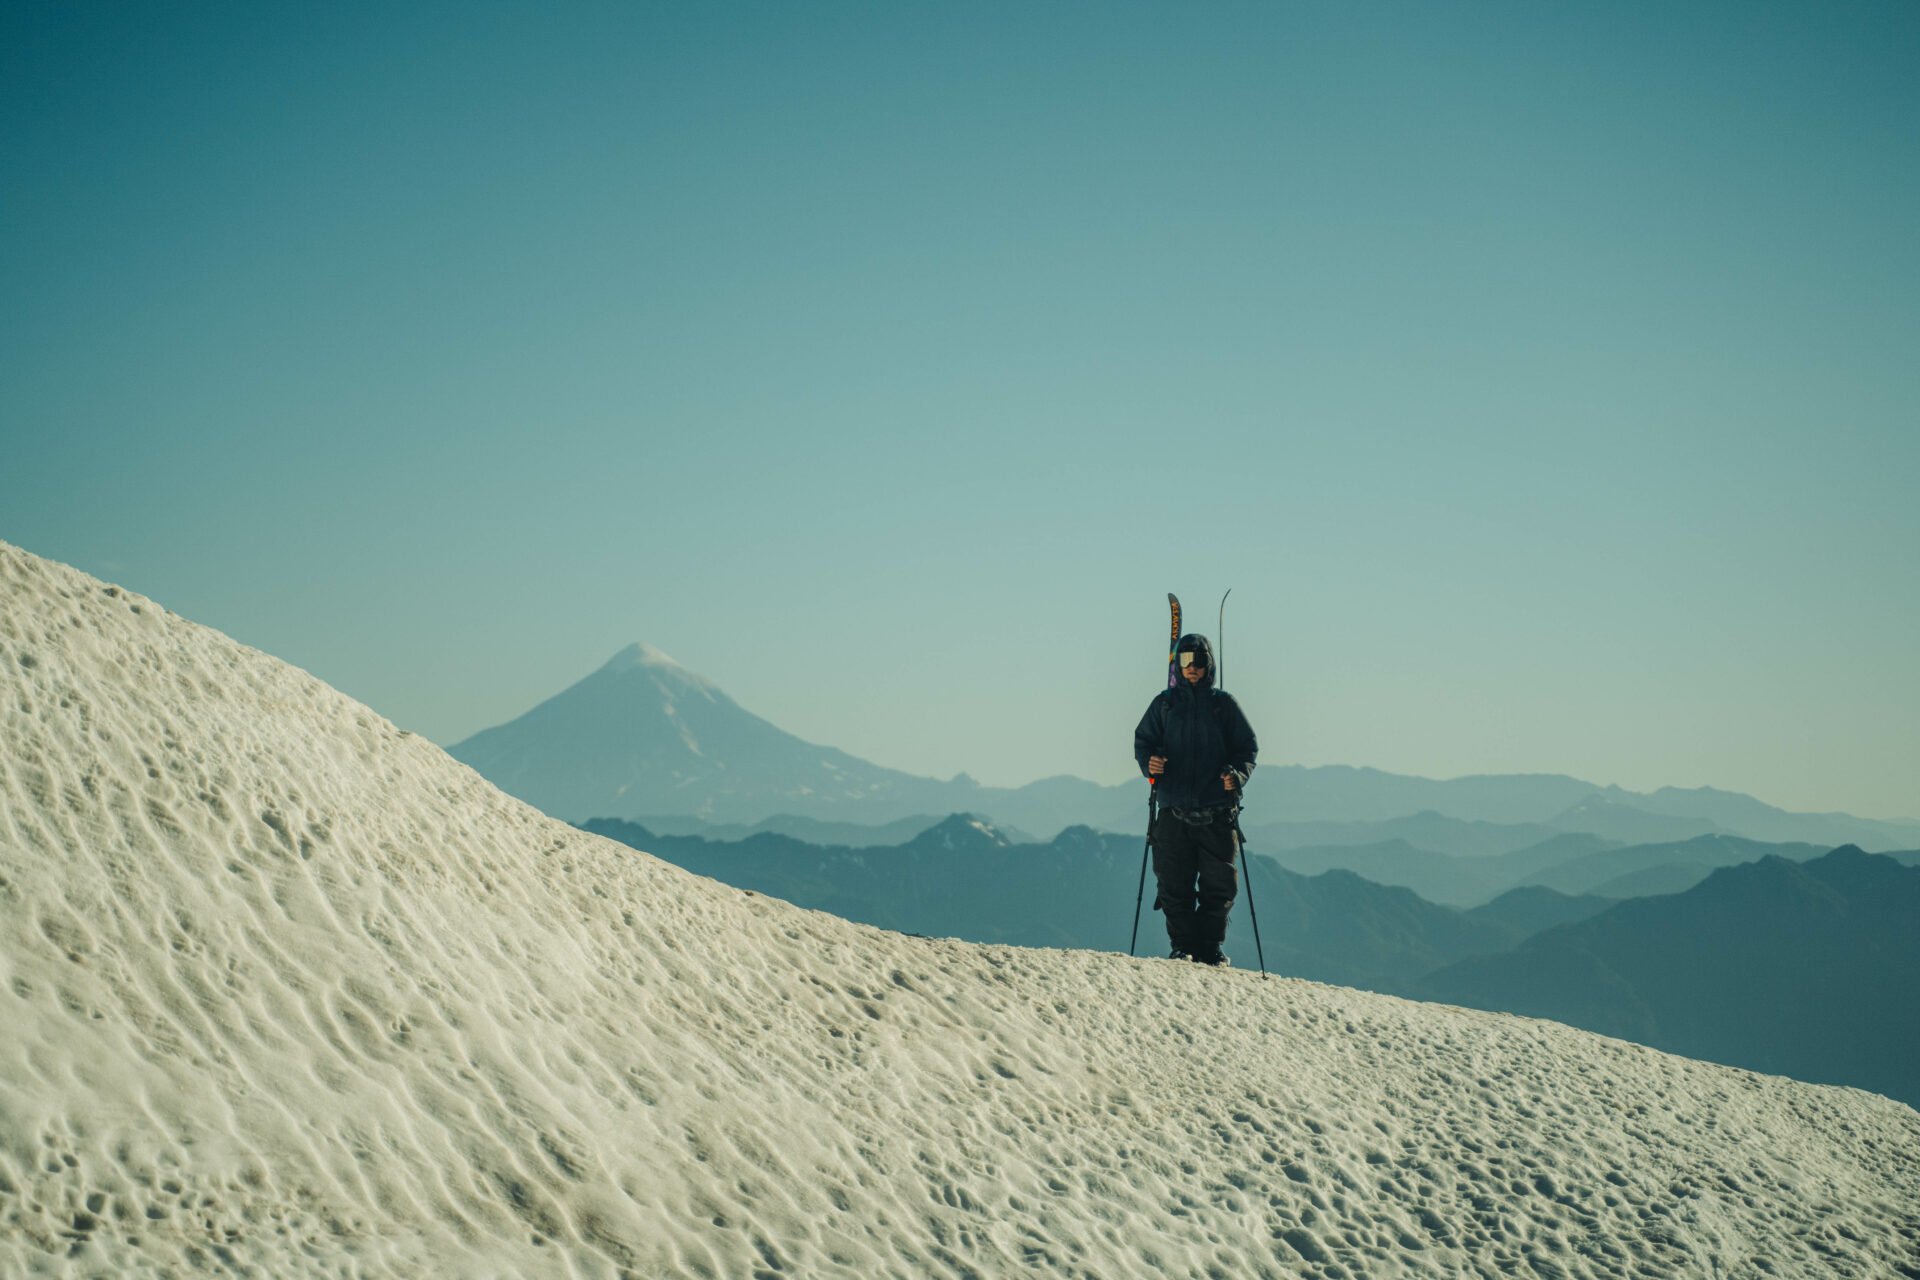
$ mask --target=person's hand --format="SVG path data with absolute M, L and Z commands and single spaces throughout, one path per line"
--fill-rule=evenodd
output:
M 1231 792 L 1235 789 L 1236 783 L 1235 776 L 1230 772 L 1222 772 L 1221 778 L 1224 787 L 1226 791 Z
M 1165 756 L 1151 756 L 1148 761 L 1147 766 L 1148 775 L 1156 777 L 1164 773 L 1167 760 Z

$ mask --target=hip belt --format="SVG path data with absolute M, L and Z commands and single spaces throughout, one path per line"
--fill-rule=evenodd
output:
M 1166 811 L 1170 816 L 1185 824 L 1199 826 L 1208 826 L 1232 821 L 1238 814 L 1238 805 L 1215 805 L 1211 806 L 1192 808 L 1169 807 Z

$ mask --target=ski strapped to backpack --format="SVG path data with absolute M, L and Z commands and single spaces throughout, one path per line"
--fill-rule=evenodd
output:
M 1168 689 L 1177 688 L 1179 683 L 1178 647 L 1181 630 L 1181 607 L 1177 597 L 1172 593 L 1167 593 L 1171 616 L 1168 668 Z
M 1220 603 L 1218 625 L 1215 641 L 1215 687 L 1224 691 L 1224 608 L 1227 597 L 1232 593 L 1230 588 L 1223 595 Z

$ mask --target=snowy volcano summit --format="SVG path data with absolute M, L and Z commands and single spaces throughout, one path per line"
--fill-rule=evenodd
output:
M 793 812 L 821 818 L 880 812 L 889 818 L 945 809 L 956 797 L 955 787 L 876 766 L 835 749 L 808 743 L 744 709 L 722 690 L 650 645 L 633 643 L 590 675 L 506 724 L 487 729 L 449 748 L 450 753 L 510 793 L 551 814 L 571 819 L 610 815 L 689 814 L 728 820 L 757 820 L 772 812 Z
M 1157 959 L 979 946 L 886 933 L 727 888 L 550 819 L 310 676 L 117 588 L 0 543 L 0 1275 L 66 1276 L 833 1277 L 1883 1276 L 1920 1274 L 1920 1114 L 1883 1098 L 1688 1061 L 1555 1025 Z

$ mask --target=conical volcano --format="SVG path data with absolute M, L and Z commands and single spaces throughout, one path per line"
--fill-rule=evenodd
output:
M 574 820 L 595 816 L 688 814 L 716 821 L 755 821 L 777 812 L 832 820 L 856 811 L 863 821 L 883 821 L 945 807 L 947 785 L 882 768 L 832 748 L 810 744 L 746 710 L 712 683 L 647 644 L 632 644 L 587 677 L 512 721 L 479 733 L 449 748 L 449 752 L 510 793 L 550 814 Z

